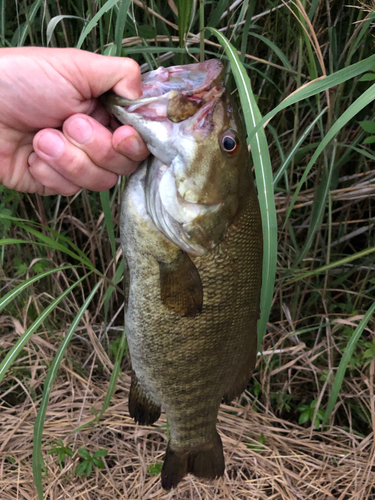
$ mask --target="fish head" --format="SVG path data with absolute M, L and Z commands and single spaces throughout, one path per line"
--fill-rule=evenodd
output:
M 224 86 L 224 72 L 222 63 L 217 60 L 210 60 L 202 63 L 158 69 L 145 74 L 142 80 L 143 98 L 135 100 L 128 100 L 112 94 L 107 94 L 102 101 L 107 109 L 122 123 L 132 125 L 140 134 L 147 144 L 154 158 L 149 164 L 145 190 L 147 209 L 156 226 L 170 239 L 188 253 L 195 255 L 205 254 L 219 244 L 237 213 L 246 183 L 244 179 L 248 177 L 249 161 L 246 140 L 237 109 Z

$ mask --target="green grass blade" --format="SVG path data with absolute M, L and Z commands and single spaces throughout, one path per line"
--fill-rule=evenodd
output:
M 113 224 L 111 206 L 110 201 L 109 190 L 100 192 L 100 196 L 102 207 L 104 214 L 105 223 L 112 251 L 112 255 L 115 263 L 116 263 L 116 245 Z
M 55 233 L 59 238 L 65 241 L 75 248 L 78 252 L 73 252 L 57 241 L 37 230 L 29 226 L 23 224 L 19 224 L 19 227 L 24 229 L 28 232 L 33 235 L 37 238 L 48 247 L 62 252 L 70 256 L 79 261 L 87 266 L 91 269 L 95 269 L 92 263 L 85 254 L 68 239 L 63 237 L 57 233 Z
M 117 4 L 119 0 L 108 0 L 99 10 L 95 15 L 88 23 L 87 25 L 83 30 L 79 38 L 76 48 L 80 49 L 89 33 L 91 32 L 93 28 L 97 26 L 100 18 Z
M 333 384 L 328 403 L 322 423 L 322 427 L 324 427 L 328 421 L 336 403 L 342 384 L 348 364 L 353 354 L 356 345 L 363 331 L 374 312 L 375 308 L 375 302 L 366 313 L 358 326 L 354 331 L 345 349 L 338 368 Z
M 281 61 L 285 67 L 289 69 L 293 69 L 292 66 L 289 61 L 285 55 L 279 48 L 277 45 L 267 38 L 254 32 L 250 32 L 249 35 L 250 36 L 254 37 L 260 40 L 268 46 L 277 56 Z
M 204 48 L 205 44 L 204 35 L 204 0 L 199 0 L 199 14 L 200 42 L 200 62 L 204 62 L 205 57 Z
M 12 238 L 4 238 L 0 240 L 0 246 L 3 246 L 17 244 L 30 244 L 30 241 L 28 240 L 24 240 Z M 39 244 L 41 246 L 45 246 L 47 245 Z
M 37 14 L 42 3 L 42 0 L 36 0 L 30 7 L 27 16 L 27 21 L 23 26 L 18 35 L 17 47 L 18 46 L 23 46 L 30 28 L 31 23 L 33 22 Z
M 84 23 L 86 19 L 77 16 L 71 15 L 59 15 L 54 17 L 53 17 L 48 24 L 46 32 L 47 38 L 47 46 L 50 44 L 53 34 L 59 22 L 64 19 L 68 19 L 70 18 L 82 20 Z
M 241 50 L 240 59 L 242 63 L 244 63 L 247 50 L 248 39 L 250 28 L 252 24 L 252 17 L 254 12 L 255 6 L 255 0 L 253 0 L 249 2 L 248 8 L 246 14 L 246 18 L 245 23 L 243 27 L 241 45 Z
M 116 52 L 116 56 L 121 56 L 122 46 L 122 41 L 124 34 L 125 27 L 130 3 L 130 0 L 121 0 L 121 4 L 117 16 L 115 28 L 115 38 Z
M 307 166 L 296 190 L 292 198 L 286 217 L 286 222 L 289 217 L 300 191 L 313 165 L 323 150 L 334 137 L 349 121 L 351 119 L 365 107 L 375 99 L 375 83 L 369 88 L 365 92 L 351 104 L 334 124 L 325 136 L 309 162 Z
M 64 267 L 55 268 L 41 273 L 33 277 L 26 280 L 19 285 L 14 288 L 4 296 L 0 298 L 0 311 L 10 302 L 16 297 L 25 289 L 29 286 L 36 281 L 38 281 L 47 276 L 54 273 L 68 269 L 70 269 L 74 266 L 62 266 Z
M 225 11 L 229 6 L 229 4 L 228 0 L 219 0 L 212 14 L 209 19 L 207 25 L 207 29 L 208 27 L 215 28 L 219 24 L 221 16 L 222 16 Z
M 33 228 L 33 225 L 39 227 L 44 227 L 39 224 L 32 221 L 29 221 L 4 214 L 0 214 L 0 220 L 5 219 L 17 224 L 17 227 L 21 228 L 30 233 L 43 242 L 43 246 L 55 249 L 67 254 L 83 263 L 91 269 L 95 268 L 87 256 L 68 238 L 48 227 L 43 228 L 54 236 L 56 237 L 56 241 Z M 0 240 L 0 245 L 23 243 L 30 243 L 30 241 L 22 240 L 2 239 L 4 240 Z M 64 242 L 74 250 L 74 252 L 72 252 L 58 242 L 59 239 Z M 33 246 L 39 243 L 32 242 Z M 23 224 L 23 222 L 27 222 L 28 224 Z
M 0 4 L 0 35 L 3 40 L 5 36 L 5 17 L 6 7 L 5 9 L 6 4 L 6 0 L 2 0 L 2 1 Z
M 194 2 L 193 0 L 176 0 L 176 4 L 178 11 L 178 23 L 179 43 L 181 48 L 183 48 L 185 44 L 185 34 L 188 32 L 191 20 L 192 11 Z
M 58 370 L 66 349 L 78 324 L 103 280 L 99 280 L 82 306 L 73 321 L 63 341 L 58 348 L 56 355 L 48 371 L 44 385 L 43 394 L 39 410 L 34 424 L 33 445 L 33 454 L 32 463 L 34 483 L 37 489 L 39 500 L 43 500 L 42 470 L 44 465 L 43 457 L 41 448 L 42 444 L 42 437 L 44 426 L 46 412 L 49 398 L 53 383 L 57 375 Z
M 115 286 L 111 285 L 110 285 L 106 291 L 103 297 L 104 307 L 105 319 L 105 323 L 107 323 L 108 311 L 109 307 L 109 303 L 111 296 L 115 289 Z M 124 274 L 124 267 L 125 263 L 124 259 L 121 259 L 119 264 L 115 272 L 115 274 L 113 280 L 112 280 L 114 285 L 115 285 L 120 281 Z
M 323 219 L 326 206 L 326 201 L 331 188 L 331 183 L 337 146 L 337 141 L 336 141 L 333 149 L 330 167 L 324 169 L 318 186 L 315 193 L 313 205 L 311 211 L 311 215 L 307 238 L 301 251 L 298 255 L 293 264 L 293 268 L 296 268 L 303 258 L 304 258 L 312 243 L 315 235 L 319 228 Z
M 323 115 L 328 109 L 326 106 L 319 114 L 309 125 L 302 134 L 288 155 L 285 159 L 280 167 L 276 173 L 274 177 L 274 185 L 276 186 L 278 182 L 284 173 L 303 142 L 315 125 Z
M 313 270 L 309 271 L 301 271 L 295 274 L 293 278 L 288 279 L 287 284 L 290 284 L 302 280 L 311 276 L 325 273 L 328 271 L 350 263 L 355 260 L 360 259 L 369 255 L 375 252 L 375 246 L 369 248 L 343 258 L 334 262 L 325 265 Z
M 107 408 L 109 407 L 110 401 L 115 391 L 118 378 L 121 368 L 121 363 L 124 353 L 125 349 L 127 346 L 126 334 L 126 330 L 124 328 L 122 335 L 120 343 L 118 350 L 116 354 L 116 358 L 110 380 L 109 386 L 103 404 L 102 408 L 98 417 L 99 420 L 103 415 Z
M 7 354 L 4 359 L 0 365 L 0 383 L 5 375 L 7 371 L 13 363 L 16 358 L 32 335 L 43 322 L 46 318 L 61 301 L 65 297 L 81 282 L 89 275 L 85 275 L 77 281 L 66 290 L 58 297 L 44 310 L 27 330 L 22 334 L 17 342 Z
M 290 95 L 271 111 L 258 123 L 256 127 L 251 133 L 250 139 L 252 139 L 257 131 L 280 111 L 296 103 L 309 98 L 332 87 L 345 82 L 373 68 L 375 64 L 375 54 L 363 60 L 326 77 L 321 77 L 304 85 Z
M 258 323 L 258 344 L 259 346 L 265 333 L 271 308 L 276 270 L 277 244 L 277 223 L 274 197 L 272 169 L 265 132 L 262 127 L 257 133 L 252 135 L 252 139 L 248 141 L 251 147 L 251 152 L 255 168 L 257 187 L 262 217 L 263 237 L 263 279 L 261 297 L 261 317 Z M 213 28 L 209 28 L 219 40 L 228 56 L 238 89 L 245 120 L 248 136 L 262 118 L 253 93 L 250 80 L 243 66 L 240 61 L 236 50 L 220 32 Z

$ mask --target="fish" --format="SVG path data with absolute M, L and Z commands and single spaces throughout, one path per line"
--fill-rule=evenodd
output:
M 257 348 L 257 323 L 260 313 L 260 295 L 262 276 L 262 223 L 243 126 L 236 106 L 224 85 L 224 67 L 220 60 L 211 59 L 201 63 L 159 68 L 142 75 L 142 97 L 133 101 L 110 92 L 102 96 L 101 103 L 121 123 L 133 126 L 147 144 L 151 154 L 130 177 L 123 193 L 121 211 L 121 243 L 129 274 L 125 322 L 132 370 L 129 404 L 129 414 L 138 424 L 151 425 L 159 419 L 162 407 L 166 413 L 170 433 L 161 474 L 162 487 L 167 490 L 175 487 L 189 472 L 199 478 L 211 480 L 224 474 L 225 467 L 222 442 L 216 427 L 220 403 L 229 403 L 243 392 L 248 384 L 255 364 Z

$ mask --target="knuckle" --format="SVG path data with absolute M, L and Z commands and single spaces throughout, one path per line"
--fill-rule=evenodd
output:
M 85 171 L 85 158 L 80 155 L 76 155 L 71 158 L 64 158 L 60 166 L 62 171 L 67 175 L 70 180 L 74 180 L 78 179 L 82 177 Z
M 127 58 L 127 63 L 128 67 L 127 69 L 134 75 L 132 76 L 140 77 L 141 72 L 140 67 L 136 61 L 130 58 Z

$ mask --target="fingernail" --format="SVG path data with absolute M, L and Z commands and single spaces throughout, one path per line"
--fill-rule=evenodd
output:
M 35 161 L 37 158 L 37 154 L 34 152 L 33 152 L 29 155 L 28 160 L 28 165 L 31 166 L 32 166 Z
M 128 136 L 121 141 L 119 145 L 121 149 L 121 151 L 131 155 L 131 156 L 135 155 L 139 155 L 143 150 L 144 148 L 143 144 L 139 138 L 135 136 Z
M 38 146 L 41 151 L 47 155 L 53 158 L 58 158 L 61 154 L 64 148 L 64 142 L 57 133 L 51 132 L 47 132 L 42 134 L 38 141 Z
M 93 129 L 90 123 L 86 120 L 82 118 L 77 117 L 68 121 L 66 124 L 65 129 L 70 136 L 73 140 L 80 144 L 84 144 L 89 141 L 93 133 Z

